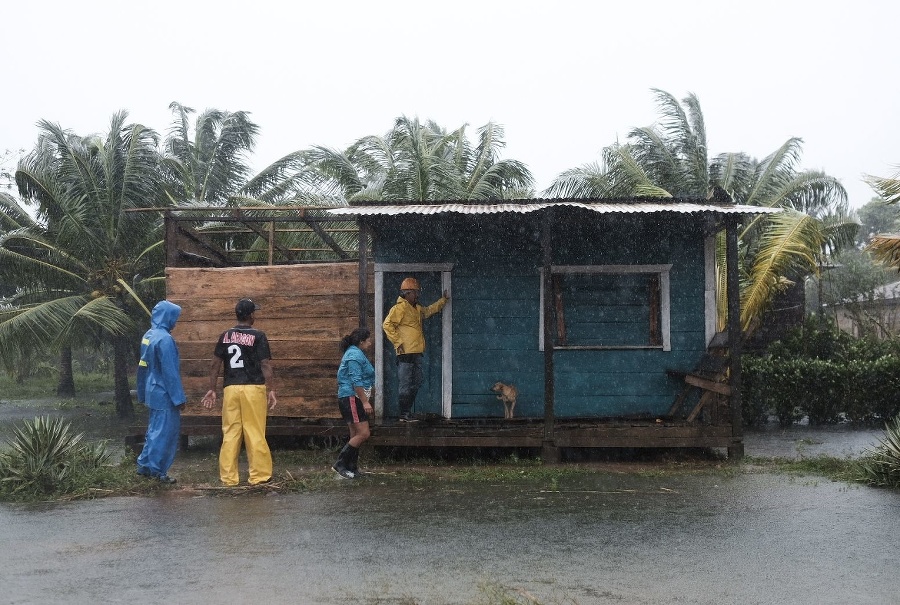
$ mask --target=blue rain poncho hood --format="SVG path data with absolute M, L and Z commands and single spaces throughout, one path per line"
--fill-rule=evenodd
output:
M 181 307 L 166 300 L 157 303 L 154 307 L 151 313 L 151 329 L 162 329 L 171 332 L 180 316 L 181 312 Z
M 151 313 L 151 327 L 144 335 L 141 342 L 141 354 L 137 375 L 137 399 L 152 409 L 165 409 L 185 403 L 186 399 L 180 376 L 180 358 L 177 346 L 170 333 L 181 314 L 181 307 L 164 299 L 156 304 Z

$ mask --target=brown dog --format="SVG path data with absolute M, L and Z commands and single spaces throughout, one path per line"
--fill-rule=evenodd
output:
M 516 404 L 517 394 L 518 394 L 517 389 L 513 384 L 505 384 L 501 382 L 496 382 L 491 389 L 493 391 L 498 393 L 497 398 L 504 403 L 504 418 L 509 419 L 513 418 L 514 409 Z

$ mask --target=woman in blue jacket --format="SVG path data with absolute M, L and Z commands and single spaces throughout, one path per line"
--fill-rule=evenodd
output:
M 352 479 L 358 475 L 358 464 L 359 448 L 370 437 L 369 415 L 373 413 L 371 399 L 374 392 L 375 378 L 375 369 L 363 351 L 369 347 L 371 334 L 367 328 L 358 328 L 343 338 L 340 345 L 343 356 L 337 372 L 338 390 L 338 402 L 341 415 L 349 427 L 350 439 L 340 453 L 337 460 L 332 467 L 341 477 Z
M 143 449 L 137 460 L 137 473 L 168 484 L 176 482 L 167 473 L 174 461 L 180 436 L 181 412 L 186 399 L 180 376 L 180 358 L 177 346 L 170 333 L 181 314 L 181 307 L 164 299 L 155 305 L 151 314 L 151 327 L 142 337 L 137 375 L 137 399 L 149 408 L 149 420 Z

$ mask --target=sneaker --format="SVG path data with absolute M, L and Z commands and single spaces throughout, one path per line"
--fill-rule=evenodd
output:
M 152 478 L 152 474 L 150 470 L 145 467 L 138 467 L 137 472 L 136 470 L 137 475 L 148 478 Z
M 407 412 L 408 413 L 404 413 L 399 416 L 399 421 L 402 422 L 409 423 L 413 423 L 418 422 L 418 419 L 414 417 L 409 413 Z
M 159 482 L 165 484 L 172 484 L 176 483 L 176 479 L 171 477 L 167 475 L 160 475 L 158 478 Z
M 342 467 L 335 465 L 331 468 L 343 478 L 348 479 L 353 479 L 356 477 L 355 473 L 344 467 Z

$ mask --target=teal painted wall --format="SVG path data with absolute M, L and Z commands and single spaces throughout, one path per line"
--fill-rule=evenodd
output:
M 395 216 L 374 220 L 376 263 L 452 263 L 453 377 L 453 417 L 501 417 L 504 409 L 489 388 L 498 380 L 515 384 L 520 392 L 515 416 L 542 417 L 544 406 L 544 353 L 539 350 L 540 270 L 542 263 L 539 216 L 505 214 L 474 216 L 453 214 L 438 216 Z M 704 247 L 700 217 L 673 213 L 669 215 L 605 215 L 578 210 L 555 222 L 553 236 L 553 264 L 588 265 L 670 264 L 671 351 L 649 350 L 555 351 L 555 412 L 558 417 L 603 417 L 636 414 L 664 414 L 682 385 L 665 374 L 667 368 L 689 369 L 704 352 Z M 432 380 L 417 401 L 417 410 L 439 412 L 440 322 L 436 316 L 429 320 L 428 354 Z M 391 393 L 393 350 L 387 344 L 385 397 L 389 414 L 395 398 Z M 428 304 L 440 295 L 439 280 L 425 275 L 421 303 Z M 397 299 L 396 285 L 386 279 L 385 310 Z

